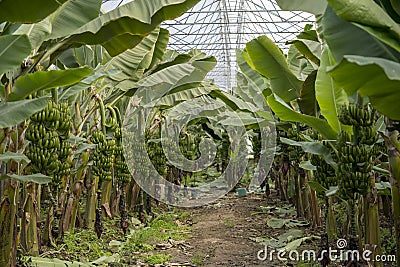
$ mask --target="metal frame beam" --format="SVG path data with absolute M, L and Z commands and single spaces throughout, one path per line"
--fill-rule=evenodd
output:
M 236 61 L 235 49 L 242 49 L 247 42 L 261 35 L 268 35 L 285 52 L 287 51 L 286 42 L 295 38 L 295 37 L 307 23 L 314 23 L 315 19 L 313 15 L 307 13 L 286 11 L 281 11 L 274 0 L 202 0 L 193 8 L 177 19 L 165 22 L 162 26 L 169 30 L 171 35 L 169 48 L 183 52 L 187 52 L 194 48 L 200 49 L 208 54 L 213 55 L 218 59 L 218 63 L 216 67 L 208 76 L 215 79 L 215 83 L 226 90 L 230 90 L 236 83 L 235 79 L 238 68 Z

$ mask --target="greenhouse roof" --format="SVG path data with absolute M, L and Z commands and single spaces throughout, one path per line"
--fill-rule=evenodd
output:
M 199 49 L 209 55 L 215 56 L 218 61 L 216 68 L 211 72 L 208 77 L 214 79 L 215 83 L 223 89 L 228 90 L 235 86 L 235 79 L 237 70 L 236 57 L 236 49 L 243 49 L 248 41 L 261 35 L 268 35 L 283 51 L 287 51 L 286 41 L 295 39 L 295 37 L 304 27 L 307 23 L 313 23 L 315 19 L 314 15 L 302 12 L 282 11 L 274 0 L 201 0 L 197 5 L 177 19 L 163 23 L 163 27 L 169 30 L 171 34 L 169 48 L 182 52 L 187 52 L 193 49 Z M 107 10 L 130 0 L 111 0 L 104 4 Z

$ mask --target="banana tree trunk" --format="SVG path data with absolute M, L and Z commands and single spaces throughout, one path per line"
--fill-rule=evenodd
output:
M 399 131 L 392 131 L 386 135 L 381 133 L 382 137 L 384 138 L 387 149 L 388 154 L 391 173 L 390 179 L 392 191 L 392 199 L 393 215 L 395 230 L 395 238 L 397 246 L 397 251 L 396 255 L 397 263 L 397 267 L 400 267 L 400 205 L 400 150 Z M 390 121 L 388 121 L 387 125 L 390 125 Z
M 72 208 L 70 220 L 68 222 L 67 220 L 63 223 L 64 227 L 64 232 L 67 231 L 71 231 L 75 228 L 77 217 L 79 214 L 80 203 L 80 199 L 84 186 L 85 175 L 89 175 L 87 172 L 87 168 L 83 168 L 79 170 L 73 183 L 72 192 L 73 197 L 72 202 Z M 89 152 L 85 152 L 83 153 L 82 154 L 82 164 L 85 165 L 88 163 L 90 154 Z
M 327 201 L 326 202 L 327 207 L 326 222 L 326 231 L 330 240 L 335 239 L 337 236 L 337 225 L 335 217 L 335 215 L 333 207 L 333 202 L 332 197 L 328 197 Z
M 0 204 L 0 234 L 1 238 L 0 245 L 0 266 L 9 267 L 16 266 L 17 234 L 16 228 L 17 222 L 17 217 L 18 189 L 18 182 L 14 180 L 9 179 L 4 182 L 4 195 L 2 200 Z
M 393 214 L 395 230 L 395 238 L 397 245 L 397 250 L 396 259 L 400 259 L 400 158 L 400 154 L 398 150 L 389 150 L 389 160 L 392 172 L 391 180 L 392 190 L 392 198 Z M 397 260 L 397 267 L 400 267 L 400 260 Z
M 375 176 L 371 174 L 370 181 L 370 185 L 371 191 L 367 195 L 364 200 L 365 206 L 365 217 L 366 225 L 365 242 L 369 250 L 374 252 L 373 256 L 380 254 L 381 250 L 380 246 L 379 221 L 379 207 L 378 194 L 377 190 L 375 186 Z M 378 267 L 383 266 L 381 262 L 375 262 L 373 266 Z
M 103 210 L 102 212 L 102 216 L 105 217 L 105 216 L 110 217 L 110 203 L 112 187 L 112 181 L 103 181 L 102 184 L 101 189 L 102 193 L 101 206 L 105 208 L 101 210 Z
M 93 175 L 88 175 L 91 176 L 91 182 L 89 186 L 88 187 L 88 192 L 86 204 L 86 216 L 85 221 L 86 227 L 91 228 L 93 228 L 95 223 L 95 217 L 97 202 L 97 193 L 98 177 L 97 177 Z
M 26 195 L 24 200 L 23 211 L 22 227 L 21 242 L 23 247 L 28 254 L 34 256 L 39 256 L 39 245 L 38 234 L 37 221 L 38 217 L 37 196 L 37 191 L 38 185 L 33 183 L 28 183 L 26 186 Z

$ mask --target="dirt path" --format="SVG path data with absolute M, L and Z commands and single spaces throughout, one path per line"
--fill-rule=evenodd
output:
M 265 199 L 262 195 L 249 195 L 239 198 L 234 194 L 230 194 L 213 204 L 203 207 L 185 210 L 190 213 L 188 224 L 193 223 L 194 230 L 191 238 L 185 241 L 181 249 L 171 253 L 173 257 L 170 262 L 181 263 L 191 263 L 197 266 L 255 266 L 278 266 L 275 264 L 270 265 L 257 259 L 257 253 L 263 246 L 251 240 L 253 238 L 267 235 L 268 228 L 266 225 L 265 214 L 255 215 L 253 213 L 260 210 L 260 206 L 265 206 L 273 204 Z

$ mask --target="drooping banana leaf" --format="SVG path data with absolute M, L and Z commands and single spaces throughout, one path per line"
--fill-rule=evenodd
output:
M 316 98 L 320 107 L 321 113 L 325 118 L 329 124 L 336 132 L 341 132 L 342 126 L 338 118 L 341 106 L 343 105 L 347 105 L 349 101 L 347 95 L 342 87 L 338 86 L 335 82 L 332 77 L 327 74 L 327 68 L 334 65 L 335 62 L 328 48 L 325 48 L 322 55 L 321 61 L 321 65 L 319 69 L 316 77 L 315 88 Z
M 336 61 L 340 61 L 344 55 L 355 55 L 377 57 L 389 59 L 395 61 L 400 61 L 400 55 L 396 50 L 385 44 L 367 32 L 351 23 L 342 19 L 336 15 L 332 8 L 328 7 L 323 15 L 317 21 L 318 27 L 318 31 L 321 37 L 328 45 Z
M 155 45 L 153 53 L 152 61 L 149 67 L 148 68 L 150 69 L 155 66 L 159 64 L 162 60 L 167 49 L 168 44 L 170 35 L 168 30 L 161 28 L 160 27 L 160 31 L 158 35 L 158 38 Z
M 292 146 L 297 146 L 301 147 L 305 151 L 304 152 L 317 155 L 321 155 L 327 163 L 333 165 L 331 166 L 336 166 L 336 164 L 332 157 L 330 149 L 329 149 L 322 144 L 318 142 L 300 142 L 289 139 L 282 137 L 280 137 L 281 142 Z
M 50 20 L 51 19 L 47 18 L 37 23 L 31 24 L 13 24 L 8 27 L 6 33 L 16 35 L 27 35 L 30 41 L 32 48 L 34 49 L 38 48 L 50 33 L 51 31 L 51 25 Z
M 115 57 L 111 57 L 105 65 L 105 69 L 108 70 L 117 69 L 122 71 L 119 74 L 110 76 L 110 80 L 119 81 L 119 82 L 130 79 L 133 83 L 138 81 L 143 74 L 145 70 L 149 67 L 152 61 L 154 49 L 160 32 L 160 28 L 158 26 L 154 31 L 141 41 L 138 45 L 131 49 L 127 50 Z
M 14 101 L 21 100 L 32 94 L 41 90 L 54 88 L 64 86 L 68 86 L 77 83 L 91 74 L 90 68 L 86 67 L 82 67 L 80 68 L 64 70 L 54 70 L 43 72 L 41 71 L 25 75 L 17 79 L 8 98 L 9 101 Z
M 44 98 L 36 98 L 36 99 L 16 101 L 17 102 L 4 102 L 0 103 L 0 128 L 5 128 L 17 125 L 27 119 L 32 115 L 37 112 L 43 109 L 47 106 L 48 100 Z
M 328 74 L 332 76 L 336 83 L 344 89 L 348 95 L 352 95 L 357 91 L 363 96 L 367 96 L 374 108 L 375 108 L 381 113 L 394 120 L 400 120 L 400 113 L 398 109 L 398 104 L 400 100 L 400 64 L 389 60 L 373 57 L 349 56 L 345 56 L 342 61 L 335 66 L 328 69 Z
M 67 36 L 75 31 L 87 23 L 99 16 L 102 0 L 87 0 L 83 1 L 77 0 L 69 0 L 50 16 L 51 21 L 52 25 L 52 29 L 51 33 L 48 37 L 48 39 L 54 39 L 61 38 Z
M 265 35 L 253 40 L 246 44 L 246 49 L 243 55 L 247 63 L 254 69 L 262 75 L 270 80 L 271 90 L 286 102 L 292 101 L 298 97 L 301 85 L 301 81 L 291 72 L 285 57 L 280 49 Z
M 156 106 L 163 107 L 172 107 L 182 102 L 199 97 L 200 96 L 209 94 L 213 91 L 218 89 L 215 86 L 205 82 L 195 85 L 198 83 L 192 83 L 183 85 L 175 89 L 179 89 L 174 92 L 169 94 L 161 98 L 157 101 Z
M 65 47 L 74 46 L 79 46 L 83 44 L 101 44 L 108 52 L 111 56 L 115 56 L 139 44 L 144 37 L 155 29 L 161 22 L 175 18 L 179 16 L 196 4 L 200 0 L 170 0 L 158 1 L 136 0 L 119 7 L 92 20 L 70 34 L 64 42 Z
M 30 54 L 31 50 L 31 45 L 29 39 L 26 35 L 5 35 L 0 37 L 0 74 L 4 73 L 13 69 L 20 65 L 23 59 L 24 59 Z
M 322 51 L 320 43 L 315 41 L 307 40 L 292 40 L 294 41 L 289 41 L 288 44 L 293 44 L 302 55 L 309 60 L 315 64 L 318 65 L 320 64 L 320 59 Z
M 327 5 L 327 1 L 325 0 L 276 0 L 277 4 L 281 7 L 282 10 L 301 11 L 309 12 L 310 13 L 317 15 L 319 15 L 323 13 Z
M 14 23 L 33 23 L 38 22 L 57 10 L 61 5 L 68 0 L 32 0 L 28 1 L 24 0 L 2 0 L 0 3 L 0 22 L 8 21 Z
M 313 128 L 323 135 L 327 139 L 332 140 L 336 139 L 337 135 L 336 133 L 326 121 L 312 116 L 302 114 L 294 110 L 286 103 L 276 95 L 272 93 L 267 99 L 268 104 L 272 111 L 278 116 L 280 120 L 285 121 L 296 122 L 303 123 Z M 263 115 L 259 112 L 260 116 Z
M 306 79 L 302 85 L 300 91 L 300 96 L 297 100 L 297 102 L 302 113 L 307 115 L 314 116 L 316 115 L 319 109 L 315 94 L 315 83 L 317 75 L 317 71 L 315 69 Z
M 400 25 L 393 20 L 386 11 L 379 6 L 374 0 L 328 0 L 330 5 L 338 16 L 347 21 L 351 22 L 360 27 L 376 38 L 400 52 Z
M 25 175 L 7 174 L 6 173 L 3 177 L 2 175 L 0 180 L 9 179 L 14 179 L 23 182 L 31 182 L 39 184 L 46 184 L 50 182 L 52 178 L 48 176 L 44 175 L 40 173 L 36 173 L 38 174 Z
M 258 91 L 262 91 L 269 87 L 269 83 L 267 79 L 263 77 L 256 71 L 252 68 L 249 65 L 245 60 L 242 54 L 243 53 L 248 53 L 244 51 L 242 53 L 240 50 L 236 50 L 236 60 L 239 67 L 241 71 L 246 77 L 249 81 L 250 79 L 253 85 L 254 84 L 258 87 L 252 89 L 255 90 L 258 88 Z
M 316 69 L 298 50 L 293 44 L 289 48 L 287 56 L 287 60 L 289 67 L 289 68 L 296 76 L 299 80 L 304 80 Z

